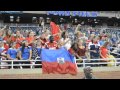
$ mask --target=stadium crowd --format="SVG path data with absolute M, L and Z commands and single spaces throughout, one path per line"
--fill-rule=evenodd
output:
M 120 44 L 119 39 L 115 36 L 111 37 L 109 33 L 108 35 L 106 32 L 95 31 L 92 27 L 87 28 L 85 31 L 86 32 L 82 32 L 80 24 L 76 25 L 73 29 L 73 27 L 69 27 L 70 30 L 71 28 L 73 32 L 71 36 L 74 36 L 74 38 L 71 38 L 69 33 L 66 27 L 62 28 L 60 27 L 62 26 L 57 25 L 53 22 L 51 22 L 50 25 L 51 29 L 45 28 L 41 34 L 39 34 L 36 32 L 31 30 L 29 31 L 22 31 L 17 28 L 15 32 L 13 32 L 5 26 L 0 31 L 0 54 L 1 60 L 34 60 L 38 57 L 40 57 L 42 48 L 51 49 L 58 49 L 62 47 L 66 48 L 68 51 L 78 59 L 80 59 L 76 62 L 82 63 L 83 61 L 83 59 L 88 59 L 86 62 L 91 62 L 89 59 L 97 59 L 101 58 L 105 60 L 99 60 L 102 62 L 113 62 L 113 60 L 105 59 L 106 58 L 112 58 L 119 57 L 119 55 L 112 54 L 111 51 L 116 50 L 114 47 L 120 48 Z M 52 30 L 57 28 L 58 29 L 57 34 L 54 30 L 53 32 Z M 31 62 L 20 62 L 27 64 Z M 96 62 L 97 61 L 92 61 L 92 62 Z M 15 62 L 13 63 L 17 63 L 19 62 Z M 16 67 L 14 68 L 18 68 L 20 67 Z M 25 68 L 27 68 L 26 66 Z

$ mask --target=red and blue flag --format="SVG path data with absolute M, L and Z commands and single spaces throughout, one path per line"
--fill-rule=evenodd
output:
M 74 75 L 77 74 L 77 67 L 76 62 L 74 56 L 69 53 L 65 48 L 61 48 L 56 50 L 42 49 L 41 53 L 42 65 L 42 69 L 43 73 L 47 74 L 52 73 L 66 74 L 70 74 Z

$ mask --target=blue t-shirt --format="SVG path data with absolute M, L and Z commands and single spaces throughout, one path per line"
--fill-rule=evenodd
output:
M 100 40 L 99 42 L 101 47 L 102 46 L 103 46 L 105 42 L 106 41 Z
M 7 52 L 7 54 L 9 54 L 11 58 L 16 59 L 17 57 L 17 49 L 9 48 Z
M 22 46 L 20 49 L 22 55 L 21 56 L 23 60 L 25 60 L 29 59 L 30 54 L 30 50 L 32 50 L 31 47 L 25 47 L 23 53 L 22 50 Z

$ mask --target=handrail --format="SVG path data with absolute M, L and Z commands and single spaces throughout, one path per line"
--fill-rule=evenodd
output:
M 37 64 L 33 63 L 27 64 L 19 64 L 21 63 L 17 64 L 13 64 L 13 62 L 31 62 L 40 61 L 40 62 L 43 60 L 0 60 L 0 63 L 3 62 L 11 62 L 11 64 L 7 64 L 3 65 L 1 64 L 0 67 L 4 66 L 3 67 L 7 66 L 11 66 L 11 69 L 15 69 L 12 67 L 17 66 L 31 66 L 31 70 L 33 66 L 42 66 L 42 64 Z M 83 61 L 84 62 L 80 63 L 77 62 L 76 65 L 83 65 L 84 68 L 85 66 L 91 64 L 89 65 L 93 64 L 91 65 L 98 64 L 114 64 L 115 68 L 117 65 L 118 64 L 120 64 L 120 62 L 117 62 L 117 60 L 120 60 L 120 58 L 109 58 L 109 60 L 114 60 L 116 62 L 89 62 L 89 63 L 84 61 L 87 61 L 85 60 L 91 61 L 92 60 L 96 61 L 101 60 L 108 60 L 107 58 L 105 59 L 83 59 Z M 78 61 L 81 59 L 76 59 L 76 61 Z
M 41 61 L 43 60 L 0 60 L 3 61 L 8 62 L 13 61 L 17 62 L 15 61 L 19 62 L 20 61 L 20 62 L 33 61 Z M 103 59 L 101 58 L 97 59 L 82 59 L 85 60 L 108 60 L 108 58 Z M 120 60 L 120 58 L 109 58 L 109 60 Z M 81 59 L 76 59 L 76 61 L 79 60 Z

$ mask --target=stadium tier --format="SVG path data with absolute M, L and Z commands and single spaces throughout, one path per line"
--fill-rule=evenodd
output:
M 120 29 L 119 25 L 120 19 L 115 17 L 109 18 L 109 16 L 107 17 L 100 17 L 99 15 L 95 17 L 72 15 L 66 16 L 56 15 L 49 13 L 49 15 L 45 14 L 45 11 L 44 14 L 23 13 L 12 14 L 14 13 L 4 13 L 2 12 L 0 20 L 0 69 L 31 69 L 42 68 L 43 73 L 47 73 L 47 74 L 51 73 L 68 74 L 76 75 L 77 73 L 78 68 L 87 67 L 87 66 L 96 67 L 119 67 L 120 63 Z M 111 12 L 114 13 L 116 12 Z

